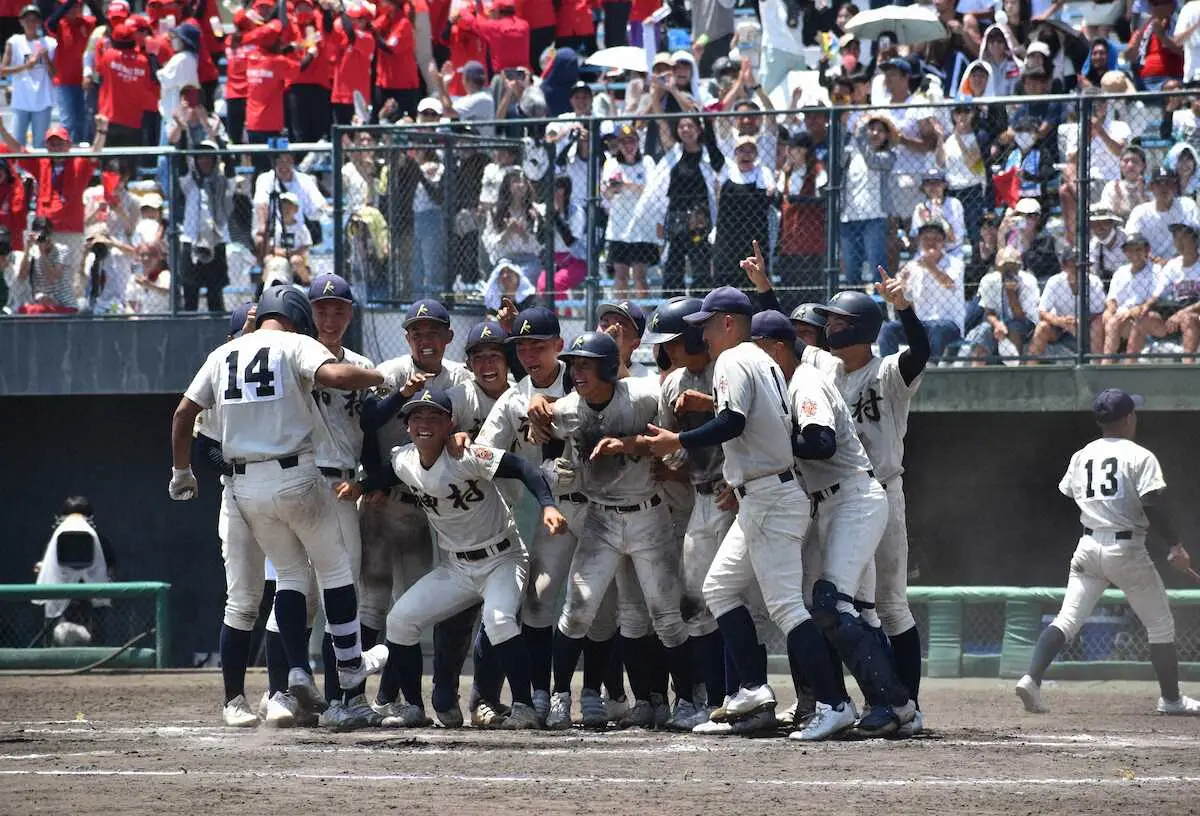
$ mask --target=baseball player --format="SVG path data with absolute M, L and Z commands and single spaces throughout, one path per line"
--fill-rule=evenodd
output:
M 704 599 L 716 619 L 742 684 L 712 716 L 723 731 L 732 732 L 736 723 L 748 727 L 774 727 L 775 696 L 767 682 L 765 653 L 758 648 L 758 636 L 745 599 L 757 581 L 770 616 L 787 636 L 789 662 L 814 677 L 827 677 L 834 672 L 821 632 L 815 627 L 802 599 L 803 578 L 800 548 L 810 515 L 809 500 L 796 483 L 792 455 L 792 412 L 785 379 L 778 366 L 750 339 L 751 316 L 755 310 L 747 295 L 731 287 L 720 287 L 704 297 L 701 310 L 683 318 L 689 325 L 702 326 L 704 340 L 715 362 L 713 374 L 716 394 L 715 417 L 696 429 L 677 433 L 651 425 L 645 438 L 653 454 L 666 456 L 682 448 L 691 451 L 721 443 L 724 454 L 723 477 L 740 499 L 738 512 L 716 555 L 704 581 Z M 712 731 L 703 722 L 694 729 L 702 733 Z
M 566 529 L 566 520 L 556 508 L 548 485 L 541 472 L 517 456 L 489 447 L 471 444 L 457 459 L 447 451 L 447 442 L 453 430 L 452 405 L 445 392 L 424 389 L 407 402 L 400 413 L 407 422 L 412 443 L 392 450 L 391 462 L 395 475 L 413 490 L 437 535 L 438 545 L 449 556 L 402 595 L 387 616 L 387 642 L 368 651 L 376 661 L 389 663 L 381 679 L 376 705 L 385 727 L 416 727 L 426 722 L 421 691 L 422 656 L 419 638 L 424 627 L 483 602 L 483 625 L 502 662 L 513 696 L 512 708 L 501 727 L 513 729 L 541 727 L 532 706 L 528 659 L 518 620 L 526 578 L 527 556 L 509 508 L 494 483 L 495 478 L 519 478 L 541 504 L 543 525 L 552 535 Z
M 810 528 L 820 541 L 820 568 L 812 590 L 812 615 L 844 663 L 848 665 L 866 695 L 869 710 L 857 723 L 858 733 L 872 737 L 892 733 L 916 715 L 907 690 L 899 683 L 882 634 L 864 620 L 858 608 L 870 608 L 874 597 L 873 559 L 887 523 L 888 509 L 886 494 L 875 479 L 870 462 L 858 438 L 850 410 L 830 380 L 810 365 L 801 365 L 796 349 L 796 335 L 788 318 L 776 310 L 757 313 L 752 320 L 752 338 L 774 360 L 788 380 L 794 420 L 793 453 L 814 510 L 814 523 Z M 823 739 L 856 724 L 856 713 L 837 671 L 832 677 L 813 676 L 811 685 L 815 702 L 814 714 L 805 726 L 790 736 L 801 741 Z M 795 675 L 797 689 L 804 685 L 801 675 Z
M 825 335 L 826 319 L 815 310 L 823 304 L 815 303 L 803 303 L 794 308 L 790 315 L 790 320 L 797 336 L 805 345 L 827 350 L 828 346 Z
M 1102 435 L 1074 454 L 1058 488 L 1078 505 L 1083 533 L 1072 558 L 1063 607 L 1037 640 L 1028 672 L 1016 684 L 1016 693 L 1028 712 L 1045 713 L 1049 710 L 1042 700 L 1041 682 L 1045 672 L 1062 647 L 1075 636 L 1110 583 L 1120 589 L 1147 632 L 1151 661 L 1161 689 L 1156 711 L 1173 715 L 1200 715 L 1200 702 L 1180 694 L 1174 622 L 1163 583 L 1146 546 L 1147 533 L 1156 532 L 1172 543 L 1167 560 L 1177 570 L 1187 572 L 1191 562 L 1165 507 L 1166 484 L 1157 456 L 1134 441 L 1141 398 L 1114 388 L 1098 393 L 1092 408 Z
M 633 363 L 632 358 L 633 351 L 639 347 L 647 324 L 645 313 L 638 304 L 632 301 L 601 302 L 597 308 L 598 331 L 609 333 L 617 341 L 622 368 L 627 376 L 641 377 L 656 374 L 640 363 Z
M 374 644 L 393 600 L 433 567 L 434 547 L 426 518 L 413 494 L 402 483 L 385 492 L 374 487 L 387 476 L 387 462 L 392 448 L 409 442 L 406 427 L 394 410 L 369 402 L 364 405 L 365 440 L 363 450 L 363 463 L 366 475 L 363 491 L 369 495 L 360 518 L 363 550 L 360 614 L 362 618 L 364 643 Z M 453 338 L 449 313 L 439 301 L 427 299 L 414 302 L 407 311 L 403 326 L 411 353 L 382 363 L 379 369 L 395 379 L 402 399 L 407 399 L 423 388 L 446 390 L 473 379 L 465 365 L 444 359 L 445 350 Z M 463 725 L 463 716 L 457 701 L 457 686 L 451 689 L 444 668 L 462 664 L 458 656 L 469 644 L 474 621 L 469 610 L 434 627 L 435 676 L 438 692 L 433 701 L 437 723 L 451 728 Z
M 383 373 L 340 362 L 313 337 L 313 317 L 307 297 L 291 287 L 273 287 L 265 291 L 256 309 L 256 332 L 229 341 L 211 353 L 177 406 L 172 425 L 173 471 L 168 493 L 176 501 L 194 498 L 197 487 L 190 465 L 190 434 L 198 413 L 213 407 L 220 422 L 222 453 L 233 466 L 232 489 L 234 500 L 255 540 L 277 567 L 278 579 L 274 610 L 289 663 L 288 691 L 309 708 L 319 708 L 320 697 L 309 669 L 305 638 L 306 596 L 310 561 L 322 593 L 342 688 L 354 688 L 380 666 L 362 659 L 356 597 L 350 563 L 335 515 L 334 499 L 316 465 L 314 449 L 325 430 L 310 396 L 314 385 L 350 390 L 374 387 L 387 381 Z
M 559 729 L 570 725 L 571 697 L 570 684 L 590 627 L 596 618 L 607 590 L 615 577 L 620 591 L 622 559 L 629 558 L 657 634 L 666 648 L 666 659 L 676 692 L 676 717 L 688 717 L 694 710 L 691 660 L 687 631 L 681 616 L 677 551 L 671 539 L 670 519 L 665 504 L 657 493 L 648 449 L 639 438 L 657 416 L 660 388 L 656 379 L 632 377 L 619 380 L 620 350 L 614 338 L 602 332 L 587 332 L 577 338 L 559 358 L 565 361 L 575 390 L 553 403 L 552 433 L 570 446 L 576 463 L 579 488 L 589 501 L 570 570 L 572 577 L 554 641 L 554 688 L 546 726 Z M 635 702 L 623 722 L 646 726 L 655 724 L 649 686 L 637 672 L 630 675 Z M 622 645 L 635 652 L 623 655 L 627 667 L 648 665 L 637 648 L 645 640 L 632 638 L 627 636 Z
M 724 646 L 716 621 L 704 601 L 703 582 L 721 541 L 733 523 L 733 511 L 720 507 L 719 498 L 725 485 L 722 478 L 723 453 L 719 444 L 680 452 L 668 457 L 668 463 L 678 468 L 685 466 L 695 494 L 692 510 L 687 520 L 682 546 L 683 616 L 689 630 L 697 672 L 704 683 L 707 701 L 703 707 L 697 702 L 695 714 L 691 718 L 670 720 L 668 728 L 689 731 L 710 718 L 715 702 L 725 698 Z M 687 324 L 683 317 L 700 311 L 702 303 L 698 298 L 676 297 L 659 306 L 653 315 L 645 342 L 655 345 L 666 355 L 673 370 L 661 381 L 660 418 L 663 427 L 672 431 L 694 430 L 712 418 L 713 412 L 709 404 L 694 405 L 694 394 L 712 397 L 713 367 L 700 327 Z

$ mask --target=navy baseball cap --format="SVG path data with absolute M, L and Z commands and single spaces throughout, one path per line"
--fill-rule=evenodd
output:
M 557 314 L 544 307 L 532 307 L 518 313 L 512 324 L 513 329 L 508 338 L 509 342 L 524 339 L 536 339 L 541 340 L 557 338 L 561 336 L 561 330 Z
M 742 291 L 730 286 L 723 286 L 712 291 L 704 297 L 700 311 L 684 317 L 685 322 L 694 325 L 699 325 L 719 313 L 753 315 L 756 311 L 748 296 Z
M 618 302 L 603 302 L 599 304 L 597 312 L 597 319 L 611 313 L 620 315 L 632 321 L 636 328 L 639 338 L 645 331 L 647 320 L 645 313 L 637 303 L 630 301 L 620 301 Z
M 816 303 L 803 303 L 796 307 L 790 314 L 790 320 L 794 322 L 798 322 L 819 328 L 825 328 L 826 324 L 826 316 L 815 311 L 824 305 Z
M 229 335 L 235 338 L 241 336 L 250 311 L 255 304 L 251 302 L 248 302 L 237 305 L 230 314 L 230 326 Z
M 903 73 L 907 76 L 913 76 L 912 64 L 906 59 L 899 57 L 894 57 L 884 62 L 880 67 L 882 70 L 893 69 L 897 70 Z
M 492 321 L 485 321 L 473 326 L 468 334 L 465 349 L 468 354 L 477 346 L 493 344 L 502 345 L 508 339 L 508 334 L 499 323 Z
M 769 339 L 792 344 L 796 339 L 796 333 L 789 318 L 779 311 L 773 310 L 766 310 L 753 315 L 751 326 L 751 339 Z
M 417 408 L 428 407 L 439 409 L 451 416 L 453 412 L 451 400 L 445 390 L 439 389 L 422 389 L 414 394 L 400 409 L 400 414 L 403 418 Z
M 1097 422 L 1102 425 L 1118 422 L 1143 406 L 1144 401 L 1141 395 L 1132 395 L 1121 389 L 1110 388 L 1100 392 L 1096 397 L 1093 404 L 1093 411 Z
M 308 294 L 310 302 L 316 302 L 320 300 L 332 299 L 341 300 L 352 304 L 354 300 L 349 284 L 345 279 L 338 275 L 330 273 L 326 273 L 314 277 L 310 285 Z
M 447 309 L 438 301 L 433 299 L 423 299 L 415 302 L 408 309 L 403 326 L 406 329 L 416 322 L 426 320 L 437 322 L 448 326 L 452 323 Z

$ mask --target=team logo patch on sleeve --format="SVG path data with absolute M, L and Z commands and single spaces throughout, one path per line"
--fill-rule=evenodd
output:
M 487 462 L 491 461 L 494 457 L 492 450 L 490 448 L 479 446 L 472 446 L 471 449 L 476 458 L 482 461 Z
M 801 405 L 801 411 L 804 416 L 811 417 L 816 415 L 818 408 L 817 404 L 812 399 L 805 399 Z

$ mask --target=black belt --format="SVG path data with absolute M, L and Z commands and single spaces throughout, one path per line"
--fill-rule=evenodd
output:
M 328 467 L 319 467 L 319 471 L 323 475 L 331 477 L 340 478 L 348 481 L 354 479 L 354 471 L 347 469 L 346 470 Z
M 290 469 L 296 467 L 299 463 L 299 455 L 292 455 L 274 460 L 263 460 L 266 461 L 276 461 L 281 469 Z M 245 475 L 247 462 L 238 463 L 234 462 L 232 466 L 235 474 Z
M 628 513 L 659 506 L 662 502 L 660 496 L 656 494 L 649 500 L 640 504 L 624 505 L 598 505 L 603 509 L 620 513 Z
M 1133 533 L 1130 531 L 1117 531 L 1112 533 L 1115 540 L 1133 540 Z M 1095 535 L 1096 531 L 1091 528 L 1084 527 L 1084 533 L 1090 536 Z M 1101 531 L 1106 533 L 1109 531 Z
M 455 557 L 459 559 L 472 562 L 482 560 L 492 555 L 502 553 L 511 547 L 511 541 L 506 539 L 491 547 L 486 547 L 473 550 L 458 552 L 454 553 Z
M 559 502 L 566 502 L 579 504 L 587 502 L 587 497 L 581 493 L 576 492 L 574 493 L 564 494 L 556 497 Z
M 810 493 L 810 498 L 814 504 L 818 504 L 824 500 L 830 498 L 838 493 L 841 486 L 839 482 L 827 488 Z M 867 475 L 873 479 L 875 474 L 873 470 L 868 470 Z
M 722 480 L 720 479 L 714 479 L 708 481 L 695 484 L 694 488 L 697 494 L 702 495 L 711 495 L 715 493 Z
M 795 478 L 795 474 L 789 470 L 778 474 L 775 474 L 780 483 L 787 483 L 792 482 Z M 747 494 L 746 484 L 737 486 L 736 491 L 738 496 L 744 498 Z M 771 476 L 765 476 L 761 479 L 767 479 Z M 755 479 L 754 482 L 760 479 Z

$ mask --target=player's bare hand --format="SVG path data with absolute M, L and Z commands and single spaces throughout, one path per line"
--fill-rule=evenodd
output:
M 197 481 L 190 467 L 180 469 L 173 468 L 168 490 L 171 500 L 184 501 L 194 498 L 198 491 Z
M 716 498 L 716 505 L 719 510 L 729 512 L 738 510 L 738 499 L 736 494 L 732 487 L 727 484 L 723 483 L 715 490 Z
M 626 453 L 624 441 L 615 437 L 605 437 L 595 444 L 588 460 L 594 460 L 601 456 L 618 455 Z
M 676 414 L 693 412 L 698 413 L 713 413 L 715 409 L 715 402 L 712 396 L 693 389 L 687 389 L 676 399 L 673 409 Z
M 471 438 L 469 434 L 465 432 L 457 432 L 448 437 L 445 445 L 446 451 L 454 458 L 459 460 L 462 456 L 464 451 L 471 443 Z
M 553 404 L 554 400 L 542 394 L 538 394 L 533 396 L 530 400 L 527 412 L 527 416 L 532 423 L 538 423 L 547 426 L 553 421 Z
M 898 277 L 891 277 L 881 264 L 877 269 L 881 281 L 875 285 L 877 293 L 898 310 L 908 309 L 912 303 L 906 298 L 906 286 L 904 280 Z
M 512 326 L 519 311 L 517 305 L 511 297 L 505 296 L 501 298 L 501 307 L 497 313 L 497 321 L 506 331 L 511 333 Z
M 545 527 L 551 535 L 561 535 L 567 531 L 567 520 L 556 507 L 551 507 L 543 508 L 542 520 Z
M 673 482 L 686 483 L 690 482 L 690 468 L 686 462 L 677 468 L 672 467 L 664 461 L 660 459 L 653 459 L 651 465 L 652 477 L 659 482 Z
M 406 398 L 412 397 L 431 376 L 425 372 L 416 372 L 409 377 L 400 391 L 401 395 Z
M 642 439 L 648 447 L 652 454 L 656 456 L 665 456 L 681 448 L 678 434 L 659 427 L 650 423 Z
M 388 495 L 388 490 L 373 490 L 365 494 L 364 501 L 366 505 L 377 508 L 382 507 L 386 502 Z
M 772 290 L 772 285 L 767 274 L 767 268 L 765 260 L 757 240 L 753 241 L 754 254 L 739 262 L 741 269 L 746 273 L 747 277 L 759 292 L 766 292 Z
M 1188 572 L 1190 568 L 1190 556 L 1184 547 L 1180 544 L 1176 544 L 1170 550 L 1168 556 L 1168 563 L 1175 569 L 1180 572 Z
M 334 486 L 335 495 L 339 500 L 352 502 L 356 502 L 363 494 L 359 485 L 354 482 L 341 482 Z

